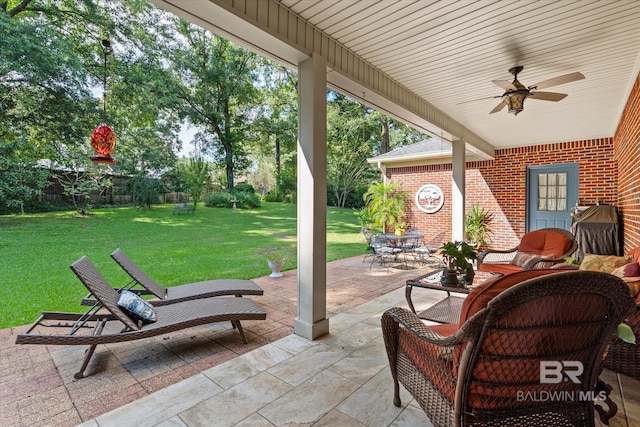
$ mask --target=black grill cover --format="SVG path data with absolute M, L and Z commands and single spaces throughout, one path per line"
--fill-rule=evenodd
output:
M 585 254 L 613 255 L 622 256 L 623 252 L 621 245 L 621 229 L 619 220 L 617 207 L 609 205 L 598 205 L 590 207 L 575 215 L 572 223 L 571 230 L 575 237 L 578 244 L 578 248 L 572 257 L 582 260 Z

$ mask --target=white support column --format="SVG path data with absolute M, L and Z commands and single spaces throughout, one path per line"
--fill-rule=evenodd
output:
M 452 231 L 452 241 L 463 241 L 465 232 L 464 229 L 465 203 L 465 177 L 466 169 L 465 146 L 465 141 L 457 140 L 452 143 Z
M 329 332 L 329 322 L 326 316 L 326 90 L 327 86 L 326 73 L 326 60 L 315 52 L 312 57 L 299 64 L 298 103 L 298 164 L 297 197 L 298 256 L 298 310 L 297 317 L 294 321 L 294 334 L 313 340 Z

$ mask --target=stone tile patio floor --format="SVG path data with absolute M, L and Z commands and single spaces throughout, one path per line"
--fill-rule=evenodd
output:
M 392 306 L 405 306 L 404 287 L 406 280 L 429 271 L 430 266 L 412 270 L 389 269 L 362 262 L 362 256 L 327 263 L 327 306 L 331 334 L 312 342 L 293 335 L 293 320 L 296 314 L 296 270 L 288 271 L 282 279 L 263 277 L 254 280 L 265 289 L 265 295 L 253 298 L 268 312 L 266 321 L 242 322 L 249 344 L 243 345 L 228 323 L 213 324 L 136 342 L 99 346 L 83 380 L 73 379 L 83 359 L 84 347 L 34 346 L 15 346 L 15 335 L 25 327 L 0 330 L 0 426 L 142 426 L 305 425 L 374 426 L 431 425 L 422 411 L 403 389 L 402 408 L 392 406 L 392 385 L 379 324 L 380 313 Z M 640 425 L 640 382 L 621 376 L 630 426 Z M 614 388 L 613 396 L 620 408 L 611 425 L 626 426 L 615 374 L 606 371 L 603 376 Z M 414 294 L 414 300 L 421 309 L 441 298 L 440 292 L 423 290 Z

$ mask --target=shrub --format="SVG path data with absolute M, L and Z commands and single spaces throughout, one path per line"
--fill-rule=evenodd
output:
M 374 222 L 370 212 L 366 207 L 365 207 L 358 210 L 353 209 L 356 216 L 361 227 L 365 227 L 370 228 L 373 223 Z
M 256 194 L 252 192 L 240 192 L 236 194 L 237 202 L 236 207 L 241 208 L 248 209 L 260 207 L 260 197 Z
M 260 199 L 258 195 L 254 193 L 244 192 L 237 192 L 235 195 L 228 192 L 213 192 L 205 195 L 205 206 L 212 207 L 232 208 L 234 197 L 236 201 L 236 207 L 246 209 L 255 208 L 260 206 Z
M 240 184 L 239 184 L 234 187 L 235 191 L 239 193 L 255 193 L 255 190 L 253 186 L 249 184 L 244 183 Z
M 282 202 L 282 197 L 276 194 L 273 194 L 269 193 L 264 195 L 264 200 L 268 202 Z
M 212 207 L 218 207 L 231 208 L 233 205 L 232 201 L 233 197 L 230 193 L 226 192 L 211 192 L 206 195 L 204 200 L 205 206 Z

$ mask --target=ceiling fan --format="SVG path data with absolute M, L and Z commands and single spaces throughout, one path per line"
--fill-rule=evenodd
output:
M 508 112 L 516 115 L 524 110 L 524 101 L 528 98 L 539 100 L 557 102 L 565 98 L 567 94 L 551 92 L 541 92 L 537 90 L 580 80 L 586 77 L 579 72 L 572 73 L 545 80 L 536 84 L 526 87 L 518 81 L 517 76 L 523 70 L 524 66 L 515 66 L 508 70 L 514 77 L 513 83 L 506 80 L 493 80 L 492 82 L 505 90 L 504 95 L 493 97 L 496 98 L 502 98 L 500 102 L 490 113 L 491 114 L 501 111 L 506 105 L 508 108 Z

